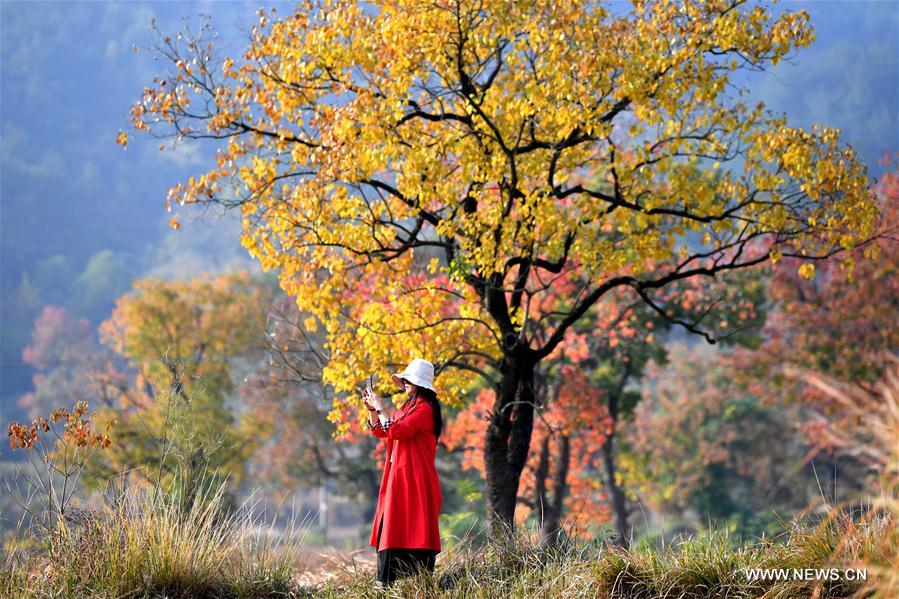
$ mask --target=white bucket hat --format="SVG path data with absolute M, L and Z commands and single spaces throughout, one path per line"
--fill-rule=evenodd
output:
M 420 358 L 415 358 L 409 364 L 403 372 L 390 376 L 394 383 L 401 388 L 403 388 L 402 378 L 417 386 L 431 390 L 436 392 L 433 387 L 434 368 L 432 363 Z

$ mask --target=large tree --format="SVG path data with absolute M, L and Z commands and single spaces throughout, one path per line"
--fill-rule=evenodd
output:
M 560 345 L 567 331 L 611 290 L 626 290 L 661 314 L 714 341 L 722 332 L 704 322 L 679 320 L 657 293 L 668 285 L 693 277 L 712 277 L 786 256 L 803 256 L 803 275 L 813 275 L 812 261 L 864 241 L 877 214 L 868 194 L 865 170 L 832 129 L 802 130 L 748 102 L 731 77 L 735 71 L 763 69 L 811 42 L 813 34 L 805 12 L 772 13 L 739 0 L 637 1 L 631 11 L 617 15 L 608 7 L 574 1 L 489 3 L 454 0 L 360 3 L 342 0 L 304 5 L 283 19 L 262 11 L 247 52 L 223 60 L 215 55 L 211 29 L 159 38 L 156 45 L 172 71 L 155 79 L 132 109 L 133 127 L 156 135 L 219 140 L 216 161 L 208 171 L 170 189 L 168 206 L 219 203 L 242 210 L 244 244 L 266 267 L 279 270 L 281 286 L 324 327 L 331 356 L 323 377 L 339 394 L 350 394 L 369 371 L 394 371 L 420 353 L 437 363 L 441 393 L 450 402 L 464 397 L 475 372 L 491 382 L 496 394 L 484 445 L 489 516 L 495 530 L 512 523 L 520 475 L 527 459 L 534 422 L 534 368 Z M 531 306 L 559 277 L 574 269 L 582 283 L 563 306 L 542 314 Z M 426 269 L 412 257 L 423 249 L 440 251 Z M 340 402 L 331 416 L 346 429 Z

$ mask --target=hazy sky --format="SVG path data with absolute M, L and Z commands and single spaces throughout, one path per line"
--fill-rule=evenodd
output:
M 50 256 L 63 254 L 77 271 L 100 250 L 110 249 L 133 266 L 136 276 L 177 260 L 190 261 L 191 269 L 202 268 L 203 260 L 224 252 L 238 252 L 235 228 L 188 226 L 176 233 L 168 231 L 163 203 L 166 188 L 190 175 L 201 173 L 210 155 L 196 148 L 160 154 L 157 142 L 137 135 L 125 151 L 114 143 L 117 131 L 128 128 L 129 108 L 159 69 L 150 52 L 133 53 L 133 46 L 146 47 L 150 42 L 148 26 L 154 17 L 164 31 L 177 31 L 186 15 L 196 27 L 199 13 L 211 14 L 225 50 L 237 51 L 245 38 L 241 31 L 253 26 L 257 2 L 124 2 L 118 3 L 22 2 L 0 1 L 0 125 L 3 134 L 0 164 L 0 250 L 2 257 L 0 296 L 6 300 L 23 275 Z M 875 164 L 883 153 L 899 149 L 897 119 L 899 2 L 781 2 L 776 10 L 806 9 L 818 31 L 817 41 L 794 61 L 753 77 L 749 85 L 756 97 L 802 126 L 817 122 L 843 128 L 845 140 L 857 148 L 875 176 L 883 171 Z M 286 3 L 267 3 L 286 14 L 292 7 Z

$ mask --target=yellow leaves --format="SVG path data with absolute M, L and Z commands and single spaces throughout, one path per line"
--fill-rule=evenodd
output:
M 798 272 L 801 277 L 808 280 L 814 279 L 815 275 L 815 267 L 813 263 L 805 263 L 799 267 Z
M 317 326 L 317 322 L 314 316 L 311 316 L 304 319 L 303 324 L 305 329 L 310 332 L 316 332 L 318 327 Z
M 127 147 L 127 141 L 128 141 L 126 132 L 120 131 L 117 135 L 116 140 L 116 144 L 124 146 L 122 147 Z
M 510 311 L 510 321 L 515 331 L 519 331 L 523 323 L 524 319 L 524 311 L 518 308 L 512 308 Z
M 757 189 L 762 190 L 770 191 L 778 189 L 784 182 L 782 178 L 773 173 L 765 171 L 757 171 L 752 178 L 752 183 Z
M 746 170 L 753 173 L 750 181 L 757 191 L 776 193 L 788 184 L 796 187 L 815 203 L 813 211 L 807 206 L 797 211 L 778 201 L 759 212 L 759 220 L 769 226 L 779 228 L 785 226 L 789 218 L 809 223 L 810 229 L 794 240 L 797 245 L 816 249 L 830 243 L 846 249 L 870 234 L 872 223 L 876 221 L 876 209 L 867 190 L 869 186 L 864 168 L 857 160 L 852 149 L 839 147 L 839 130 L 814 125 L 811 131 L 787 127 L 782 119 L 770 119 L 749 136 L 751 144 L 747 153 Z
M 257 181 L 263 181 L 276 174 L 275 165 L 270 161 L 265 160 L 255 155 L 251 160 L 251 167 L 245 179 L 253 183 Z
M 852 283 L 854 278 L 854 272 L 856 264 L 856 260 L 851 256 L 847 256 L 844 260 L 840 262 L 840 269 L 845 272 L 848 282 Z
M 665 131 L 665 135 L 670 136 L 674 135 L 679 129 L 679 123 L 673 119 L 669 119 L 666 123 Z
M 863 252 L 864 257 L 870 260 L 874 260 L 880 255 L 881 249 L 881 245 L 874 243 L 876 244 L 871 244 L 866 247 Z
M 175 230 L 177 230 L 181 228 L 180 222 L 175 219 L 176 218 L 170 218 L 168 222 L 169 227 L 170 227 Z

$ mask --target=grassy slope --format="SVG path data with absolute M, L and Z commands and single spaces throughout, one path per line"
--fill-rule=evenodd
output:
M 896 574 L 899 543 L 895 512 L 886 509 L 856 522 L 836 518 L 809 530 L 796 529 L 785 537 L 734 550 L 724 534 L 715 534 L 682 542 L 674 546 L 628 552 L 595 543 L 554 550 L 541 550 L 520 535 L 508 542 L 477 549 L 462 544 L 440 555 L 436 574 L 402 579 L 386 592 L 376 585 L 371 560 L 332 570 L 329 579 L 312 585 L 308 573 L 296 568 L 302 535 L 295 531 L 286 543 L 269 541 L 259 523 L 248 517 L 224 515 L 214 502 L 182 514 L 162 499 L 145 495 L 122 503 L 116 510 L 73 518 L 67 524 L 67 536 L 53 535 L 28 552 L 23 545 L 7 555 L 0 576 L 0 597 L 274 597 L 297 596 L 339 598 L 392 597 L 635 597 L 834 597 L 867 596 L 874 590 L 883 598 L 899 596 Z M 831 581 L 821 583 L 794 581 L 750 582 L 743 571 L 748 568 L 867 567 L 868 583 Z

